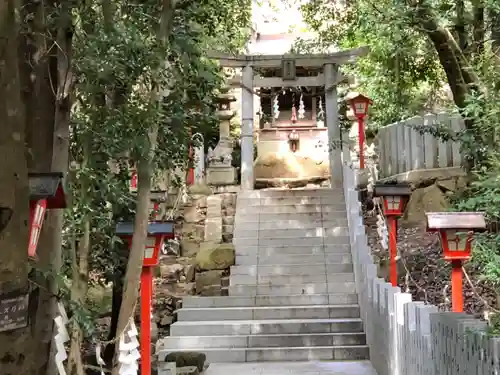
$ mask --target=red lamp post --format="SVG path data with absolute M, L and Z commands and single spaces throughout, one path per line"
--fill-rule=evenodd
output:
M 432 232 L 439 232 L 443 253 L 444 259 L 451 262 L 452 268 L 452 274 L 451 278 L 452 286 L 452 310 L 455 312 L 463 312 L 463 290 L 462 263 L 471 258 L 472 243 L 475 232 L 486 231 L 486 222 L 483 213 L 475 212 L 434 212 L 432 213 L 426 213 L 427 221 L 427 231 Z
M 289 133 L 288 137 L 290 145 L 291 151 L 295 153 L 297 151 L 300 137 L 298 132 L 295 130 L 294 130 L 290 133 Z
M 401 183 L 399 184 L 375 184 L 374 189 L 374 196 L 382 198 L 384 216 L 386 217 L 389 235 L 390 270 L 390 281 L 393 286 L 398 286 L 397 261 L 397 219 L 403 215 L 407 202 L 411 193 L 410 185 L 405 183 Z
M 151 375 L 151 318 L 153 286 L 153 268 L 158 265 L 160 250 L 166 238 L 174 238 L 174 222 L 151 222 L 148 226 L 148 232 L 144 250 L 143 264 L 141 276 L 141 321 L 140 326 L 141 374 L 146 375 Z M 134 228 L 133 223 L 129 222 L 117 223 L 116 232 L 119 237 L 128 242 L 131 247 Z
M 137 186 L 138 182 L 137 169 L 135 168 L 133 168 L 131 172 L 130 189 L 129 187 L 130 192 L 137 192 Z
M 346 99 L 350 104 L 354 114 L 356 117 L 358 122 L 359 144 L 359 151 L 360 169 L 364 169 L 365 162 L 364 159 L 365 128 L 364 121 L 368 111 L 369 106 L 374 102 L 369 98 L 356 92 L 352 92 L 354 93 L 349 93 L 346 97 Z
M 47 209 L 61 209 L 66 208 L 66 202 L 64 189 L 62 181 L 63 177 L 62 173 L 49 172 L 49 173 L 28 173 L 30 196 L 30 226 L 28 252 L 28 257 L 35 257 L 39 238 Z
M 167 192 L 158 190 L 159 191 L 151 191 L 150 194 L 150 219 L 153 220 L 157 220 L 161 210 L 160 209 L 160 204 L 165 202 L 167 198 Z

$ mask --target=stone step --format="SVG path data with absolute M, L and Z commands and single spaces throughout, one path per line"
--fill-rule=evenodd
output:
M 354 332 L 363 332 L 363 324 L 361 318 L 329 318 L 327 319 L 301 319 L 279 320 L 240 320 L 218 321 L 206 321 L 202 322 L 194 321 L 178 321 L 171 325 L 170 330 L 171 336 L 205 336 L 228 335 L 253 335 L 307 333 L 331 333 Z
M 344 245 L 349 244 L 349 236 L 340 236 L 312 237 L 276 237 L 260 238 L 256 236 L 248 238 L 238 237 L 233 237 L 233 244 L 236 246 L 304 246 L 333 245 Z
M 325 270 L 316 274 L 298 275 L 257 275 L 259 276 L 251 275 L 230 275 L 230 286 L 235 285 L 267 285 L 272 286 L 317 283 L 353 282 L 354 282 L 354 273 L 337 273 L 327 274 Z
M 319 197 L 301 196 L 296 197 L 262 197 L 252 198 L 238 197 L 237 202 L 237 208 L 260 206 L 271 205 L 275 206 L 278 205 L 319 204 L 324 203 L 329 203 L 330 199 L 328 196 L 323 198 Z
M 259 256 L 258 254 L 250 255 L 244 255 L 240 256 L 238 253 L 238 249 L 236 249 L 236 265 L 258 265 L 256 264 L 265 265 L 300 265 L 333 263 L 338 264 L 352 264 L 352 258 L 351 254 L 335 254 L 331 253 L 316 255 L 289 255 L 283 256 L 279 255 L 265 256 Z
M 177 310 L 178 321 L 201 321 L 224 320 L 246 320 L 289 319 L 314 319 L 337 318 L 359 318 L 360 315 L 359 306 L 355 305 L 308 305 L 304 306 L 278 306 L 256 307 L 237 307 L 205 308 L 184 308 Z
M 249 191 L 243 191 L 238 194 L 239 198 L 255 198 L 278 197 L 296 197 L 300 196 L 311 197 L 332 197 L 339 196 L 344 194 L 344 190 L 341 188 L 319 188 L 315 189 L 265 189 Z
M 237 307 L 260 306 L 293 306 L 316 305 L 325 305 L 358 304 L 358 296 L 354 293 L 337 293 L 335 294 L 315 294 L 281 295 L 239 296 L 231 296 L 223 297 L 219 296 L 211 297 L 187 296 L 183 298 L 183 308 Z
M 233 235 L 236 238 L 256 238 L 263 239 L 279 237 L 280 238 L 311 238 L 320 237 L 322 238 L 327 237 L 348 236 L 349 232 L 348 227 L 335 227 L 323 228 L 302 229 L 244 229 L 244 228 L 236 230 Z
M 301 264 L 293 265 L 270 265 L 232 266 L 230 270 L 231 276 L 240 275 L 262 276 L 281 275 L 306 275 L 322 273 L 346 273 L 353 272 L 353 264 L 327 264 L 321 263 L 319 264 L 315 264 L 305 265 Z
M 290 334 L 258 335 L 254 336 L 246 335 L 212 336 L 199 337 L 199 336 L 166 337 L 158 342 L 158 347 L 159 351 L 166 350 L 176 350 L 179 348 L 187 349 L 222 348 L 249 348 L 272 347 L 305 347 L 328 346 L 347 346 L 366 345 L 366 337 L 364 333 L 342 333 Z
M 237 210 L 235 217 L 236 226 L 240 225 L 240 223 L 257 222 L 264 224 L 270 223 L 274 224 L 278 221 L 294 220 L 305 223 L 312 223 L 321 220 L 324 224 L 339 220 L 347 220 L 347 215 L 345 211 L 324 212 L 295 213 L 292 215 L 285 213 L 266 213 L 240 214 Z
M 245 246 L 239 246 L 236 251 L 237 255 L 257 255 L 262 257 L 277 256 L 300 255 L 314 255 L 337 254 L 351 254 L 350 247 L 347 243 L 342 245 L 327 245 L 305 246 Z
M 235 231 L 242 230 L 259 230 L 290 229 L 311 229 L 320 228 L 343 227 L 347 227 L 347 218 L 339 218 L 326 221 L 320 218 L 315 218 L 312 220 L 300 220 L 290 219 L 279 221 L 262 222 L 258 220 L 252 221 L 246 221 L 244 215 L 237 220 L 235 227 Z
M 339 210 L 345 210 L 345 201 L 342 199 L 326 197 L 321 198 L 317 197 L 281 197 L 279 198 L 251 198 L 253 199 L 239 198 L 237 201 L 237 209 L 239 210 L 254 207 L 266 207 L 270 206 L 274 207 L 281 206 L 285 207 L 296 206 L 303 206 L 314 205 L 328 207 L 339 207 Z
M 338 282 L 334 283 L 316 283 L 298 284 L 276 285 L 268 285 L 264 284 L 256 285 L 229 285 L 229 295 L 234 296 L 248 296 L 271 295 L 316 294 L 339 293 L 356 293 L 355 282 L 349 282 L 343 283 Z
M 293 215 L 299 213 L 311 213 L 336 212 L 345 214 L 346 211 L 345 204 L 306 204 L 302 205 L 299 204 L 295 205 L 279 205 L 257 206 L 237 207 L 237 215 L 252 214 L 286 214 Z
M 339 361 L 358 360 L 364 360 L 369 358 L 369 350 L 368 346 L 357 345 L 351 346 L 336 346 L 298 347 L 274 348 L 206 348 L 199 351 L 205 352 L 207 362 L 214 363 L 259 362 L 281 361 L 285 362 L 298 361 L 333 360 Z M 160 358 L 164 358 L 168 351 L 158 353 Z M 176 350 L 177 351 L 190 351 L 187 349 Z

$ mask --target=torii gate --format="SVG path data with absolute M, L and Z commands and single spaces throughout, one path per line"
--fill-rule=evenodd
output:
M 232 83 L 242 87 L 241 104 L 241 186 L 243 190 L 254 190 L 253 151 L 254 119 L 253 98 L 255 87 L 287 87 L 310 86 L 324 86 L 325 91 L 326 122 L 328 131 L 329 149 L 329 162 L 331 177 L 331 186 L 342 184 L 342 173 L 341 150 L 338 146 L 338 142 L 341 138 L 341 134 L 338 116 L 338 103 L 337 86 L 343 79 L 338 69 L 340 65 L 354 62 L 360 57 L 367 55 L 369 51 L 368 46 L 329 54 L 313 54 L 257 55 L 239 55 L 235 56 L 226 54 L 211 53 L 207 57 L 219 60 L 222 67 L 242 68 L 242 74 Z M 254 68 L 281 68 L 282 77 L 262 77 L 254 75 Z M 296 66 L 307 68 L 322 68 L 323 72 L 315 76 L 303 77 L 296 77 Z

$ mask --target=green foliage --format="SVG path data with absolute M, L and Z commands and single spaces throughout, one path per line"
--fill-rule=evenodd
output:
M 321 51 L 333 48 L 344 49 L 365 46 L 370 46 L 370 54 L 354 65 L 342 67 L 345 73 L 351 74 L 359 80 L 359 90 L 373 99 L 374 103 L 371 111 L 370 126 L 379 127 L 413 115 L 424 110 L 430 110 L 447 104 L 441 99 L 444 76 L 432 44 L 411 26 L 411 22 L 406 13 L 408 9 L 399 2 L 385 1 L 375 3 L 370 0 L 361 0 L 350 6 L 344 8 L 336 2 L 316 0 L 310 0 L 301 7 L 304 17 L 312 30 L 318 33 L 318 39 L 311 41 L 299 41 L 297 45 L 298 51 Z
M 207 50 L 217 47 L 224 52 L 235 52 L 242 49 L 249 31 L 251 2 L 247 0 L 205 1 L 179 0 L 173 15 L 171 34 L 166 42 L 159 39 L 158 32 L 161 9 L 157 0 L 115 2 L 116 0 L 80 2 L 75 14 L 76 28 L 74 39 L 74 68 L 77 79 L 75 96 L 76 100 L 71 119 L 70 174 L 69 188 L 71 209 L 67 210 L 63 240 L 65 250 L 65 275 L 72 278 L 72 269 L 79 266 L 79 251 L 85 231 L 85 223 L 90 221 L 89 282 L 103 285 L 115 280 L 115 275 L 126 263 L 128 248 L 114 234 L 116 221 L 133 220 L 136 198 L 129 192 L 130 166 L 148 152 L 148 134 L 153 124 L 159 124 L 158 144 L 153 162 L 156 171 L 180 168 L 184 170 L 188 167 L 188 148 L 193 133 L 202 133 L 207 144 L 214 144 L 218 135 L 218 122 L 215 116 L 215 97 L 225 78 L 217 63 L 204 57 Z M 69 306 L 75 320 L 89 336 L 92 332 L 91 319 L 100 309 L 92 303 L 84 306 Z

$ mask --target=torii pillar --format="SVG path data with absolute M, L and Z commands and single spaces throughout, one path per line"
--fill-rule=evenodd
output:
M 253 104 L 254 100 L 253 93 L 253 69 L 251 65 L 246 65 L 242 70 L 241 116 L 241 190 L 254 190 L 254 145 L 253 141 L 254 125 L 254 113 Z

